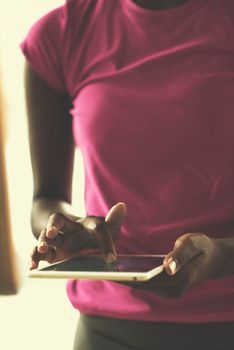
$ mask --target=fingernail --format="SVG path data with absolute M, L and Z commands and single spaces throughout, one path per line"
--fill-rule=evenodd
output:
M 42 252 L 46 251 L 47 247 L 47 245 L 45 241 L 44 241 L 40 242 L 40 244 L 38 246 L 38 250 L 40 253 L 44 253 Z
M 168 267 L 169 265 L 170 272 L 172 275 L 175 274 L 177 267 L 176 263 L 172 258 L 169 262 Z
M 112 263 L 116 261 L 116 256 L 112 253 L 108 253 L 106 256 L 106 262 L 108 263 Z
M 48 228 L 47 226 L 46 235 L 46 236 L 50 238 L 54 238 L 56 236 L 58 231 L 56 227 L 54 226 L 49 226 Z M 49 232 L 49 236 L 48 234 Z

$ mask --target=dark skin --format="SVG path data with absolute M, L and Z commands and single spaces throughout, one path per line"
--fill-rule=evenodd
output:
M 69 96 L 56 92 L 51 88 L 26 64 L 25 75 L 26 97 L 27 102 L 31 157 L 34 183 L 34 192 L 32 210 L 32 230 L 38 242 L 31 255 L 31 269 L 36 268 L 41 260 L 54 262 L 81 254 L 86 254 L 92 252 L 101 251 L 105 260 L 111 262 L 117 258 L 113 242 L 118 239 L 119 233 L 126 214 L 126 208 L 124 203 L 118 203 L 112 207 L 105 217 L 98 217 L 90 216 L 83 218 L 74 215 L 71 205 L 72 181 L 74 154 L 74 149 L 71 120 L 69 113 L 71 102 Z M 213 239 L 202 233 L 182 233 L 164 260 L 164 272 L 147 283 L 131 283 L 131 286 L 151 291 L 165 297 L 174 298 L 178 297 L 198 283 L 208 278 L 218 278 L 234 273 L 234 237 L 227 238 Z M 141 6 L 152 9 L 157 7 L 163 9 L 167 3 L 168 7 L 177 6 L 187 1 L 165 1 L 140 0 L 135 2 L 141 2 Z
M 189 1 L 190 0 L 133 0 L 136 4 L 147 9 L 156 10 L 160 10 L 167 9 L 179 6 Z
M 39 260 L 56 261 L 79 254 L 91 249 L 96 251 L 100 246 L 106 259 L 112 261 L 116 255 L 113 242 L 116 238 L 125 216 L 125 205 L 121 203 L 114 207 L 106 218 L 95 217 L 79 218 L 72 213 L 71 204 L 71 190 L 74 155 L 74 149 L 71 120 L 69 115 L 70 103 L 68 96 L 56 92 L 45 84 L 30 67 L 26 64 L 25 75 L 26 97 L 27 103 L 31 158 L 34 183 L 34 191 L 32 211 L 32 228 L 35 236 L 38 240 L 38 244 L 32 254 L 32 268 L 38 267 Z M 79 235 L 73 234 L 78 231 Z

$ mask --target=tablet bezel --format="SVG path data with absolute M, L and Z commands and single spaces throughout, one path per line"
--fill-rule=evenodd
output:
M 163 265 L 156 266 L 152 269 L 145 272 L 127 272 L 105 271 L 49 271 L 43 270 L 44 267 L 56 265 L 66 261 L 70 259 L 67 259 L 60 262 L 57 262 L 53 264 L 47 264 L 42 268 L 36 270 L 32 270 L 28 273 L 28 277 L 33 278 L 39 278 L 72 279 L 100 280 L 125 281 L 144 282 L 149 280 L 163 271 Z M 119 256 L 134 257 L 164 258 L 166 256 L 161 254 L 147 255 L 135 255 L 123 254 Z

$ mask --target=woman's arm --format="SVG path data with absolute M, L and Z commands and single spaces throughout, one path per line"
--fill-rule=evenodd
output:
M 74 145 L 72 131 L 72 119 L 69 113 L 71 102 L 69 96 L 58 92 L 49 87 L 34 71 L 28 63 L 26 63 L 25 72 L 26 103 L 27 108 L 30 148 L 33 177 L 34 189 L 32 213 L 32 227 L 34 235 L 38 237 L 42 229 L 47 226 L 48 219 L 53 212 L 61 212 L 69 216 L 71 212 L 71 208 L 69 204 L 71 203 L 72 181 L 74 154 Z
M 87 250 L 99 248 L 107 261 L 115 261 L 116 255 L 113 240 L 117 235 L 124 220 L 126 211 L 125 205 L 121 203 L 114 206 L 104 218 L 92 216 L 80 218 L 72 214 L 71 205 L 72 179 L 74 156 L 74 147 L 72 131 L 72 122 L 69 113 L 71 102 L 68 96 L 55 91 L 44 82 L 33 70 L 30 65 L 26 63 L 25 74 L 26 98 L 28 114 L 28 120 L 31 160 L 33 173 L 34 190 L 32 212 L 32 229 L 35 236 L 38 240 L 37 245 L 34 249 L 31 256 L 31 268 L 36 268 L 40 260 L 57 261 L 71 257 L 78 254 L 84 254 Z

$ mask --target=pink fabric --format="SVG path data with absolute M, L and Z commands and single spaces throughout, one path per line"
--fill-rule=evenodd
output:
M 85 198 L 87 213 L 94 215 L 105 215 L 110 207 L 118 201 L 123 201 L 127 204 L 128 212 L 122 235 L 116 246 L 118 253 L 169 253 L 176 239 L 185 232 L 203 232 L 212 237 L 227 237 L 234 234 L 234 26 L 234 0 L 191 0 L 177 8 L 157 11 L 143 9 L 130 0 L 70 0 L 63 6 L 46 15 L 33 26 L 21 47 L 27 59 L 42 78 L 56 90 L 69 93 L 73 100 L 72 115 L 75 141 L 84 156 L 86 185 Z M 132 319 L 184 322 L 200 322 L 234 320 L 234 276 L 217 280 L 209 280 L 200 284 L 178 300 L 166 300 L 152 293 L 143 292 L 110 282 L 92 281 L 69 282 L 67 288 L 69 297 L 74 307 L 85 313 Z

